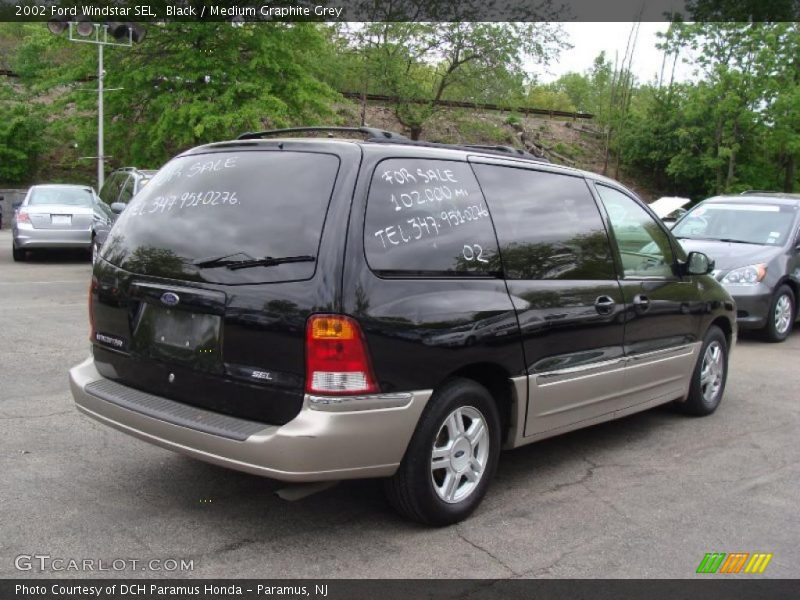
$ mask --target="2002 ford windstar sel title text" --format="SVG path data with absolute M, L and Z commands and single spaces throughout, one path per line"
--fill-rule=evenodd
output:
M 289 137 L 295 129 L 254 134 L 189 150 L 167 164 L 121 214 L 95 266 L 90 291 L 92 357 L 69 372 L 77 408 L 97 420 L 152 443 L 220 465 L 286 481 L 312 481 L 382 477 L 392 505 L 409 518 L 438 526 L 463 520 L 479 504 L 493 476 L 501 448 L 510 448 L 670 402 L 691 415 L 712 414 L 724 393 L 729 353 L 736 336 L 736 311 L 730 295 L 708 274 L 713 266 L 703 253 L 685 253 L 669 232 L 633 194 L 609 178 L 549 164 L 512 149 L 449 146 L 410 141 L 398 135 L 360 127 L 367 140 Z

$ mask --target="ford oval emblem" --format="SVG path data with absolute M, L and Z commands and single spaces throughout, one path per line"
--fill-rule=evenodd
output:
M 172 292 L 165 292 L 160 299 L 162 303 L 167 306 L 174 306 L 178 305 L 180 301 L 180 297 L 176 294 Z

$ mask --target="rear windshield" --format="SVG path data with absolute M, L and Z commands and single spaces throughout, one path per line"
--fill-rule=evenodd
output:
M 791 206 L 770 204 L 714 203 L 706 203 L 698 206 L 685 215 L 672 230 L 675 236 L 682 239 L 719 240 L 764 245 L 783 245 L 788 238 L 796 209 Z
M 177 158 L 167 164 L 129 204 L 113 228 L 108 242 L 103 246 L 102 257 L 114 264 L 132 272 L 171 278 L 230 284 L 260 283 L 307 279 L 313 276 L 324 222 L 339 166 L 339 159 L 333 155 L 305 152 L 247 151 L 236 153 L 215 153 Z M 304 261 L 231 269 L 235 262 L 267 258 L 279 259 L 290 257 L 306 257 Z
M 40 187 L 32 189 L 28 202 L 28 206 L 51 205 L 59 205 L 83 207 L 90 207 L 94 204 L 92 194 L 90 189 L 69 187 Z

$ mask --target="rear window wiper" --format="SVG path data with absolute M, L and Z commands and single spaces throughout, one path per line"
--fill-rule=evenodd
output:
M 226 265 L 229 270 L 236 270 L 260 266 L 267 267 L 290 263 L 313 262 L 316 260 L 314 256 L 306 255 L 293 256 L 274 258 L 276 257 L 266 257 L 258 259 L 249 260 L 234 262 Z
M 245 257 L 248 260 L 253 260 L 253 257 L 248 254 L 241 252 L 225 255 L 213 258 L 195 260 L 192 264 L 199 268 L 205 268 L 220 267 L 243 262 L 243 260 L 225 260 L 237 256 Z
M 226 267 L 233 270 L 258 266 L 262 266 L 267 267 L 281 264 L 301 262 L 311 262 L 315 261 L 315 257 L 308 255 L 281 257 L 265 257 L 256 259 L 245 253 L 240 252 L 214 258 L 206 259 L 199 259 L 193 262 L 194 266 L 201 269 L 208 268 Z M 242 256 L 247 259 L 231 259 L 236 256 Z

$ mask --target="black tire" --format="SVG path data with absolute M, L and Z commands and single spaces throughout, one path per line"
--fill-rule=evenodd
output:
M 453 524 L 467 518 L 481 502 L 495 473 L 500 450 L 501 436 L 500 420 L 496 404 L 486 388 L 471 380 L 459 378 L 450 380 L 434 393 L 422 415 L 397 473 L 385 482 L 385 490 L 390 504 L 401 514 L 410 519 L 427 525 L 440 526 Z M 486 433 L 473 448 L 465 432 L 454 439 L 450 438 L 449 418 L 462 410 L 457 418 L 467 432 L 482 418 Z M 449 465 L 440 469 L 432 469 L 434 446 L 441 443 L 443 436 L 449 437 L 447 445 L 453 450 L 439 450 L 451 454 L 441 463 Z M 480 474 L 474 482 L 465 474 L 450 475 L 450 465 L 460 465 L 474 477 L 473 464 L 480 464 L 481 455 L 484 459 Z M 455 478 L 454 494 L 449 502 L 444 500 L 437 491 L 447 487 L 447 476 Z M 467 495 L 458 501 L 458 493 Z M 484 442 L 489 448 L 481 447 Z M 463 464 L 464 459 L 469 465 Z
M 791 332 L 796 314 L 795 296 L 791 288 L 785 284 L 778 287 L 773 296 L 767 316 L 767 323 L 763 331 L 763 335 L 766 340 L 773 343 L 777 343 L 785 341 Z M 779 303 L 784 307 L 788 303 L 789 318 L 788 325 L 782 329 L 778 322 L 778 311 Z
M 689 394 L 685 401 L 676 403 L 676 407 L 683 413 L 698 416 L 704 416 L 712 414 L 718 407 L 724 394 L 728 371 L 728 341 L 721 329 L 716 326 L 711 326 L 705 336 L 692 377 Z M 715 375 L 711 381 L 703 381 L 703 372 L 706 365 L 706 360 L 712 361 L 711 355 L 707 358 L 707 354 L 713 354 L 712 347 L 718 348 L 721 353 L 720 362 L 715 364 L 721 365 L 722 371 L 719 375 L 717 391 L 709 390 L 707 386 L 713 386 L 716 379 Z
M 24 262 L 26 257 L 24 249 L 19 249 L 15 246 L 14 246 L 12 241 L 12 255 L 13 261 L 18 262 Z

